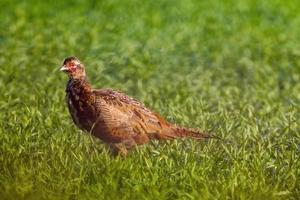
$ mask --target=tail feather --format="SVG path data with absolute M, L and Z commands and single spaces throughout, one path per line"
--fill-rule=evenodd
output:
M 219 137 L 211 134 L 201 132 L 196 130 L 190 129 L 183 127 L 175 127 L 173 133 L 175 137 L 183 138 L 184 137 L 188 137 L 199 140 L 204 139 L 220 139 Z

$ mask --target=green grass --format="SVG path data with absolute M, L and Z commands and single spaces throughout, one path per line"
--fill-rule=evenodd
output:
M 300 4 L 296 1 L 267 0 L 263 1 L 239 1 L 157 0 L 141 1 L 137 0 L 121 1 L 57 1 L 50 3 L 43 1 L 16 1 L 0 0 L 0 199 L 299 199 L 300 192 Z M 64 100 L 67 77 L 58 71 L 63 59 L 70 55 L 76 55 L 86 64 L 90 82 L 96 87 L 109 87 L 123 91 L 140 100 L 172 122 L 212 132 L 221 137 L 221 141 L 196 142 L 191 140 L 179 140 L 170 142 L 154 143 L 140 147 L 132 152 L 127 159 L 111 157 L 104 144 L 77 129 L 72 122 Z

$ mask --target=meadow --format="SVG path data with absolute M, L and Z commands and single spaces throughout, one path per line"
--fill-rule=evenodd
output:
M 267 0 L 263 1 L 249 0 L 242 1 L 154 0 L 141 1 L 135 0 L 80 1 L 39 1 L 35 0 L 19 1 L 0 0 L 0 199 L 7 199 L 300 199 L 300 1 Z M 65 100 L 66 75 L 58 71 L 63 59 L 73 54 L 85 63 L 90 82 L 97 88 L 112 88 L 123 91 L 141 101 L 173 123 L 200 129 L 217 135 L 223 139 L 197 142 L 189 139 L 164 142 L 154 142 L 134 149 L 126 159 L 110 156 L 105 144 L 75 127 L 68 112 Z

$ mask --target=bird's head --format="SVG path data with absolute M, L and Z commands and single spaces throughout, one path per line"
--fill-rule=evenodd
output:
M 85 69 L 84 65 L 80 62 L 80 60 L 75 57 L 71 56 L 72 57 L 68 57 L 64 60 L 63 65 L 60 69 L 60 71 L 64 72 L 69 75 L 70 78 L 75 79 L 81 79 L 86 77 Z

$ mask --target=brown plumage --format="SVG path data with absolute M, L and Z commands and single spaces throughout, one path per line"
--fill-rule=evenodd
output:
M 127 153 L 127 150 L 137 145 L 145 144 L 151 140 L 157 140 L 174 139 L 184 137 L 190 137 L 195 139 L 216 138 L 215 136 L 205 134 L 195 130 L 179 127 L 168 122 L 160 116 L 147 108 L 140 102 L 120 92 L 109 89 L 93 89 L 87 80 L 84 66 L 76 57 L 70 57 L 65 59 L 61 71 L 67 73 L 69 77 L 66 90 L 66 99 L 70 113 L 75 124 L 81 129 L 99 138 L 110 145 L 116 153 L 124 155 Z

